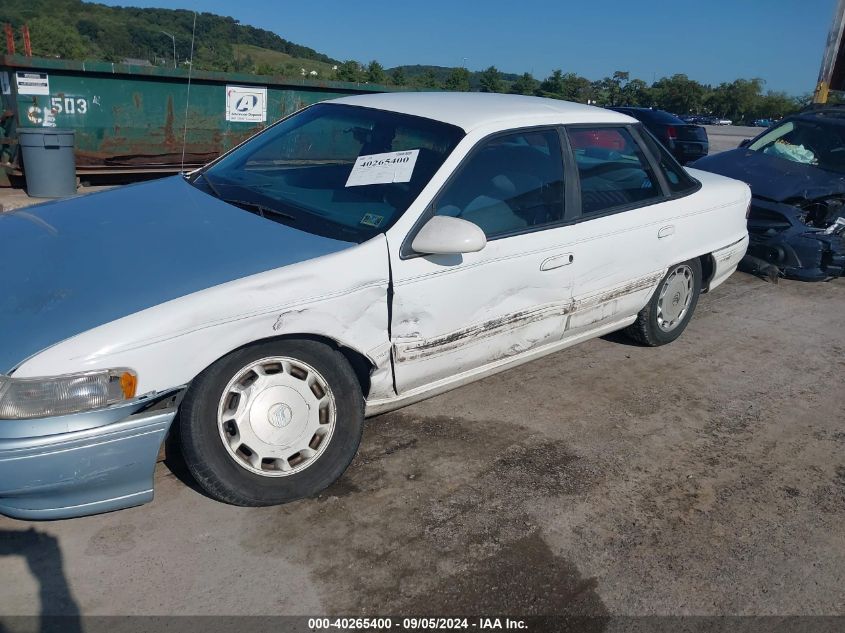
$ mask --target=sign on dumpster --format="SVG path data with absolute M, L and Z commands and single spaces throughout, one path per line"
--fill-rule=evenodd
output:
M 23 95 L 49 95 L 49 78 L 47 73 L 35 72 L 17 71 L 15 75 L 18 94 Z
M 234 86 L 226 85 L 226 120 L 231 121 L 261 123 L 266 121 L 267 115 L 267 87 Z

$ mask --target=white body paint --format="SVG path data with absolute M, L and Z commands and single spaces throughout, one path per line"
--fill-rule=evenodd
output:
M 283 335 L 322 336 L 367 358 L 372 368 L 367 414 L 385 412 L 632 323 L 669 266 L 695 257 L 712 256 L 713 272 L 704 289 L 713 289 L 735 270 L 747 247 L 746 210 L 751 195 L 746 184 L 711 174 L 689 170 L 704 186 L 689 196 L 566 226 L 546 229 L 488 242 L 480 251 L 459 255 L 430 255 L 402 259 L 399 250 L 432 199 L 472 147 L 491 133 L 527 126 L 633 122 L 630 118 L 608 110 L 531 98 L 486 96 L 482 108 L 478 95 L 388 94 L 343 98 L 338 102 L 408 113 L 460 125 L 468 133 L 408 210 L 385 234 L 343 251 L 202 290 L 100 326 L 47 348 L 18 366 L 15 377 L 53 375 L 97 368 L 132 367 L 139 375 L 139 393 L 155 392 L 186 384 L 217 359 L 246 344 Z M 393 305 L 388 305 L 392 277 Z

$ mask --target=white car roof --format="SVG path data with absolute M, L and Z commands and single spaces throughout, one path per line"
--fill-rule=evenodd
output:
M 517 125 L 547 124 L 551 121 L 559 123 L 636 123 L 635 119 L 617 112 L 598 107 L 554 99 L 517 95 L 489 93 L 443 92 L 393 92 L 348 96 L 330 102 L 385 110 L 432 119 L 457 126 L 468 132 L 477 127 L 495 123 L 511 122 Z

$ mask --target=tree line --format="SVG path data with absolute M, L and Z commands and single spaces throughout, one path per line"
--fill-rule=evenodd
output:
M 544 79 L 538 79 L 528 72 L 517 76 L 504 74 L 494 66 L 474 73 L 463 67 L 448 69 L 448 74 L 442 78 L 431 69 L 409 76 L 405 66 L 387 70 L 376 60 L 365 65 L 354 61 L 347 61 L 337 67 L 336 78 L 343 81 L 367 82 L 425 89 L 438 89 L 454 91 L 474 91 L 531 95 L 605 106 L 653 107 L 677 114 L 710 114 L 731 119 L 736 122 L 749 122 L 755 119 L 779 118 L 799 110 L 810 102 L 811 95 L 796 97 L 780 91 L 765 90 L 765 82 L 761 78 L 738 79 L 713 86 L 696 81 L 683 73 L 661 78 L 649 84 L 640 78 L 632 78 L 628 71 L 616 71 L 611 76 L 596 80 L 590 80 L 575 73 L 555 70 Z

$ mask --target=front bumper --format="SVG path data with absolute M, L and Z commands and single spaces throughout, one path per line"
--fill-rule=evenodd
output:
M 752 203 L 748 224 L 751 240 L 748 251 L 749 255 L 759 258 L 778 267 L 786 277 L 806 281 L 820 281 L 842 276 L 845 272 L 845 239 L 837 235 L 828 235 L 803 223 L 800 218 L 800 209 L 791 205 L 762 199 L 754 197 Z
M 21 519 L 62 519 L 116 510 L 147 503 L 153 499 L 153 475 L 158 453 L 175 415 L 183 389 L 174 389 L 101 410 L 34 420 L 0 420 L 0 514 Z

